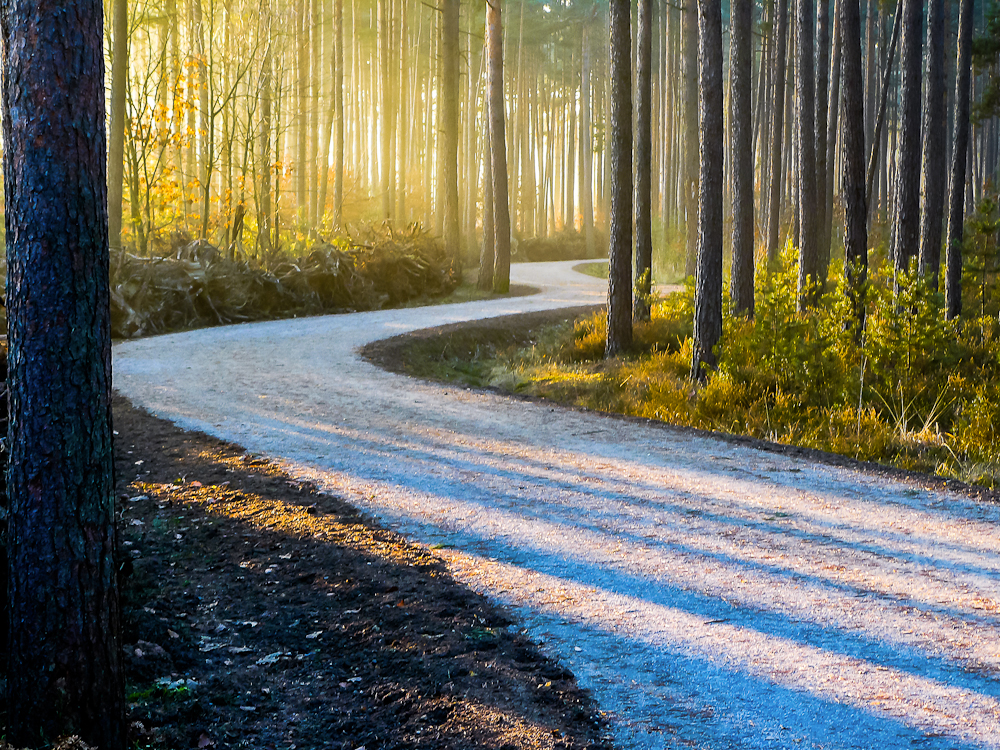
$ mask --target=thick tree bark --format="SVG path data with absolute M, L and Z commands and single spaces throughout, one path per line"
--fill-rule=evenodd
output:
M 865 319 L 864 285 L 867 277 L 867 209 L 865 163 L 864 78 L 861 56 L 860 0 L 839 0 L 843 86 L 842 102 L 843 114 L 842 183 L 841 187 L 845 210 L 845 250 L 848 290 L 857 336 L 863 331 Z
M 752 106 L 753 40 L 752 31 L 753 0 L 731 0 L 731 43 L 730 48 L 731 108 L 732 200 L 733 220 L 731 284 L 730 288 L 734 313 L 752 316 L 754 311 L 754 212 Z
M 635 257 L 636 261 L 635 274 L 636 294 L 634 304 L 634 319 L 641 320 L 650 320 L 650 298 L 652 278 L 652 225 L 651 210 L 652 170 L 652 136 L 651 129 L 652 107 L 652 31 L 654 24 L 654 0 L 639 0 L 637 40 L 637 72 L 635 132 Z
M 503 85 L 503 33 L 501 0 L 487 0 L 487 32 L 490 145 L 492 163 L 495 246 L 495 259 L 493 283 L 495 293 L 509 293 L 510 277 L 510 244 L 511 232 L 506 145 L 505 105 Z
M 19 746 L 36 746 L 62 735 L 76 733 L 103 750 L 123 750 L 127 744 L 119 630 L 111 416 L 111 362 L 102 3 L 80 0 L 68 14 L 64 3 L 51 0 L 4 0 L 0 14 L 4 53 L 3 118 L 8 275 L 7 288 L 10 403 L 7 546 L 9 557 L 10 646 L 7 679 L 8 740 Z
M 900 0 L 903 6 L 902 17 L 900 62 L 901 66 L 901 87 L 898 149 L 896 161 L 896 176 L 891 256 L 898 271 L 906 271 L 910 260 L 917 254 L 919 243 L 920 135 L 922 29 L 922 0 Z
M 699 143 L 698 107 L 699 97 L 698 64 L 698 21 L 697 0 L 687 0 L 683 10 L 683 43 L 684 47 L 683 62 L 684 93 L 683 100 L 684 134 L 684 168 L 682 189 L 683 193 L 686 235 L 685 276 L 694 276 L 696 271 L 698 229 L 697 218 L 698 207 Z
M 796 48 L 797 57 L 796 104 L 797 131 L 799 159 L 798 164 L 798 190 L 799 204 L 796 209 L 800 224 L 799 269 L 798 289 L 800 307 L 810 306 L 816 299 L 819 287 L 809 287 L 819 283 L 820 259 L 818 239 L 817 204 L 817 175 L 815 111 L 813 23 L 814 17 L 812 0 L 797 0 L 797 25 Z
M 608 318 L 606 346 L 606 356 L 614 356 L 629 348 L 632 343 L 632 300 L 631 271 L 632 236 L 632 114 L 630 0 L 610 0 L 609 12 L 610 42 L 610 98 L 609 141 L 611 164 Z
M 486 132 L 483 165 L 483 239 L 480 252 L 480 265 L 477 283 L 477 288 L 484 291 L 492 291 L 495 261 L 495 247 L 496 243 L 494 221 L 494 196 L 493 189 L 492 156 L 490 150 L 490 124 L 488 116 L 485 123 Z
M 932 288 L 936 289 L 938 285 L 946 176 L 946 154 L 947 146 L 946 123 L 947 94 L 945 82 L 945 43 L 947 22 L 943 0 L 930 0 L 928 11 L 927 50 L 927 76 L 924 111 L 923 159 L 923 191 L 921 197 L 920 249 L 919 264 L 920 274 L 928 277 Z
M 771 141 L 770 152 L 771 164 L 769 172 L 770 182 L 768 189 L 767 224 L 767 257 L 769 264 L 776 261 L 780 250 L 779 235 L 781 215 L 782 158 L 784 151 L 783 146 L 785 138 L 785 83 L 787 36 L 787 0 L 775 0 L 777 7 L 774 35 L 773 79 L 774 83 L 773 93 Z
M 444 187 L 439 196 L 444 200 L 439 206 L 444 218 L 443 235 L 445 250 L 451 260 L 454 272 L 461 276 L 461 250 L 458 182 L 459 104 L 459 47 L 460 35 L 459 0 L 443 0 L 442 7 L 441 40 L 441 87 L 442 97 L 440 133 L 441 141 L 441 174 Z
M 127 0 L 114 0 L 113 5 L 113 45 L 110 125 L 108 148 L 108 206 L 109 244 L 111 248 L 121 249 L 125 129 L 129 55 L 128 4 Z
M 698 243 L 693 344 L 692 380 L 705 380 L 705 367 L 714 367 L 716 362 L 714 348 L 722 333 L 723 202 L 723 167 L 724 163 L 722 70 L 723 66 L 721 2 L 717 0 L 700 0 L 698 4 L 699 28 L 700 122 L 701 137 L 699 182 Z
M 955 112 L 948 221 L 945 289 L 947 318 L 952 319 L 961 314 L 962 253 L 969 133 L 974 0 L 962 0 L 960 8 L 959 29 L 957 46 Z

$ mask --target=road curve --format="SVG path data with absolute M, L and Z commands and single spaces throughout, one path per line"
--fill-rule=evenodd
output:
M 511 280 L 542 288 L 536 296 L 488 302 L 280 321 L 202 330 L 121 343 L 114 347 L 115 388 L 137 404 L 186 428 L 198 429 L 281 460 L 290 471 L 341 495 L 417 541 L 436 546 L 458 578 L 511 607 L 531 636 L 572 669 L 610 717 L 617 744 L 623 748 L 1000 748 L 1000 508 L 838 467 L 815 464 L 655 426 L 417 381 L 382 371 L 358 357 L 356 349 L 369 341 L 445 323 L 598 302 L 605 296 L 602 282 L 571 272 L 572 263 L 514 265 Z

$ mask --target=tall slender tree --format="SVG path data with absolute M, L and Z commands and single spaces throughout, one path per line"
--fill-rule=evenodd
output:
M 920 249 L 919 262 L 920 273 L 929 277 L 932 288 L 937 288 L 940 260 L 946 175 L 946 143 L 947 95 L 945 80 L 945 41 L 947 22 L 943 0 L 929 0 L 927 38 L 927 76 L 924 107 L 923 165 L 923 189 L 921 197 Z
M 838 0 L 842 58 L 842 178 L 841 187 L 845 211 L 845 248 L 847 285 L 857 336 L 863 331 L 865 320 L 864 288 L 867 276 L 868 257 L 867 250 L 867 210 L 865 162 L 864 73 L 862 66 L 860 6 L 859 0 Z
M 955 113 L 948 217 L 945 294 L 946 298 L 946 316 L 950 320 L 962 313 L 961 287 L 962 279 L 962 249 L 966 192 L 967 160 L 969 139 L 974 0 L 961 0 L 957 49 L 956 72 Z
M 800 225 L 799 270 L 798 288 L 800 306 L 813 304 L 818 289 L 820 264 L 818 240 L 817 203 L 817 173 L 816 152 L 814 54 L 813 33 L 814 17 L 812 0 L 797 0 L 796 37 L 797 68 L 796 85 L 796 107 L 798 158 L 798 188 L 799 204 L 796 209 Z
M 651 127 L 652 107 L 652 32 L 654 24 L 654 0 L 639 0 L 637 40 L 637 74 L 635 118 L 635 253 L 636 265 L 635 269 L 636 289 L 634 316 L 636 320 L 649 320 L 652 276 L 652 219 L 651 215 L 652 139 Z
M 442 105 L 441 110 L 441 172 L 443 187 L 441 194 L 443 205 L 438 205 L 444 220 L 444 245 L 456 274 L 461 275 L 461 255 L 458 174 L 459 112 L 459 75 L 460 9 L 459 0 L 443 0 L 440 47 Z
M 3 119 L 10 414 L 7 535 L 10 623 L 7 693 L 8 740 L 20 746 L 38 746 L 61 735 L 75 734 L 105 750 L 126 748 L 125 704 L 119 624 L 111 415 L 111 359 L 102 2 L 78 0 L 70 11 L 58 0 L 4 0 L 0 17 L 3 51 Z
M 776 18 L 774 28 L 774 56 L 772 60 L 774 86 L 773 90 L 771 142 L 770 149 L 771 164 L 769 171 L 770 184 L 768 188 L 767 211 L 767 262 L 772 263 L 777 259 L 779 250 L 779 234 L 781 219 L 781 196 L 783 144 L 785 137 L 785 83 L 787 36 L 787 8 L 788 0 L 776 0 Z
M 123 194 L 124 153 L 126 120 L 126 103 L 128 82 L 129 44 L 128 0 L 113 0 L 113 47 L 112 60 L 111 111 L 108 147 L 108 207 L 109 241 L 111 247 L 121 249 Z
M 894 195 L 894 209 L 891 253 L 897 270 L 905 272 L 911 258 L 916 256 L 919 246 L 920 134 L 922 27 L 922 0 L 900 0 L 903 6 L 902 17 L 900 60 L 901 74 L 900 112 Z
M 510 284 L 510 244 L 511 232 L 506 145 L 505 107 L 503 81 L 503 33 L 501 0 L 487 0 L 487 31 L 488 77 L 491 166 L 492 172 L 495 245 L 495 261 L 493 283 L 495 292 L 508 293 Z
M 750 157 L 753 147 L 753 113 L 752 108 L 753 40 L 752 29 L 753 0 L 730 0 L 731 20 L 730 68 L 731 84 L 731 126 L 732 201 L 733 217 L 732 242 L 731 293 L 734 312 L 752 316 L 754 311 L 754 230 L 753 161 Z
M 699 181 L 698 243 L 693 343 L 692 380 L 703 380 L 706 375 L 705 367 L 714 367 L 716 362 L 714 348 L 722 333 L 723 200 L 723 168 L 724 164 L 722 71 L 723 65 L 721 0 L 698 0 L 699 31 L 700 121 L 701 140 Z
M 631 274 L 632 232 L 632 142 L 631 17 L 629 0 L 610 0 L 609 11 L 610 46 L 610 100 L 609 143 L 611 158 L 609 274 L 608 313 L 606 356 L 615 356 L 632 345 L 632 297 Z
M 697 5 L 697 0 L 687 0 L 683 10 L 683 68 L 684 166 L 682 187 L 686 234 L 685 276 L 694 276 L 696 271 L 698 227 L 697 220 L 699 190 L 698 186 L 699 166 L 699 92 L 698 69 L 699 27 Z
M 818 269 L 818 278 L 821 284 L 826 282 L 830 250 L 825 229 L 827 224 L 826 214 L 827 156 L 827 132 L 828 122 L 830 70 L 830 30 L 829 26 L 830 0 L 817 0 L 816 47 L 815 125 L 816 193 L 816 201 Z

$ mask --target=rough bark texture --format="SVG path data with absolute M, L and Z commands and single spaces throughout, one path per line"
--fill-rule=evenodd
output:
M 950 186 L 946 280 L 945 287 L 947 318 L 952 319 L 961 313 L 962 250 L 969 132 L 971 70 L 973 31 L 973 0 L 961 0 L 956 68 L 955 116 Z
M 491 291 L 493 287 L 496 242 L 494 222 L 494 196 L 493 189 L 492 156 L 490 149 L 490 124 L 488 116 L 485 123 L 486 133 L 483 163 L 484 198 L 483 203 L 483 238 L 480 250 L 480 265 L 477 283 L 477 288 L 484 291 Z
M 93 0 L 76 2 L 69 13 L 64 3 L 47 0 L 4 0 L 1 17 L 4 55 L 3 121 L 7 243 L 10 398 L 11 403 L 8 536 L 11 624 L 7 692 L 8 740 L 19 746 L 35 746 L 60 735 L 76 733 L 103 750 L 118 750 L 126 746 L 116 570 L 110 400 L 111 376 L 102 3 Z
M 809 306 L 815 301 L 818 287 L 810 288 L 810 284 L 815 284 L 819 281 L 820 261 L 817 213 L 817 176 L 815 109 L 813 24 L 814 16 L 812 0 L 797 0 L 797 23 L 796 50 L 797 54 L 796 109 L 798 148 L 798 191 L 799 203 L 797 210 L 800 224 L 799 273 L 798 285 L 800 306 Z
M 443 183 L 443 204 L 440 208 L 444 215 L 443 236 L 445 250 L 451 259 L 453 267 L 458 271 L 461 267 L 460 226 L 458 184 L 459 102 L 459 43 L 460 39 L 459 0 L 443 0 L 441 30 L 441 77 L 442 97 L 441 118 L 441 172 Z
M 738 314 L 754 315 L 754 237 L 753 154 L 752 63 L 753 47 L 752 24 L 753 0 L 731 0 L 731 39 L 730 54 L 731 100 L 732 205 L 733 215 L 732 244 L 731 294 L 734 311 Z
M 853 309 L 857 335 L 863 330 L 865 309 L 862 293 L 867 274 L 867 208 L 865 162 L 864 77 L 861 56 L 860 0 L 839 0 L 842 65 L 842 101 L 843 114 L 842 179 L 841 188 L 845 211 L 845 256 L 847 260 L 848 291 Z
M 508 293 L 510 281 L 510 221 L 506 143 L 505 108 L 503 84 L 503 36 L 501 0 L 490 0 L 487 4 L 487 20 L 488 79 L 490 130 L 490 147 L 492 163 L 495 244 L 494 291 L 500 293 Z
M 905 271 L 910 261 L 917 253 L 919 244 L 920 136 L 922 17 L 922 0 L 900 0 L 903 6 L 902 15 L 900 62 L 901 84 L 898 147 L 896 165 L 895 200 L 891 255 L 898 270 Z
M 654 23 L 654 0 L 639 0 L 637 40 L 637 63 L 635 157 L 635 216 L 636 296 L 634 306 L 634 316 L 636 320 L 650 320 L 650 309 L 652 246 L 651 201 L 652 143 L 651 126 L 652 104 L 652 31 Z
M 701 139 L 699 181 L 699 223 L 693 347 L 692 379 L 703 380 L 705 375 L 704 366 L 714 367 L 716 360 L 713 350 L 722 333 L 723 201 L 723 173 L 724 157 L 723 134 L 723 99 L 722 70 L 723 66 L 721 0 L 700 0 L 698 4 L 699 26 L 700 116 Z
M 770 150 L 771 164 L 769 172 L 770 180 L 767 211 L 767 256 L 769 264 L 776 261 L 779 253 L 779 234 L 781 218 L 780 204 L 781 196 L 783 147 L 785 132 L 784 114 L 785 108 L 785 84 L 787 33 L 787 0 L 776 0 L 777 9 L 774 36 L 773 80 L 774 84 L 773 92 L 771 142 Z
M 129 41 L 128 36 L 128 0 L 114 0 L 113 7 L 113 47 L 110 126 L 108 148 L 108 204 L 109 246 L 121 249 L 125 128 L 126 106 L 126 97 L 128 82 Z
M 684 96 L 683 102 L 684 114 L 684 153 L 683 196 L 685 211 L 686 243 L 685 268 L 685 276 L 693 276 L 695 272 L 697 247 L 697 221 L 698 199 L 699 149 L 698 107 L 699 95 L 698 66 L 698 21 L 696 0 L 688 0 L 682 12 L 684 17 L 683 34 L 684 53 L 683 58 Z
M 632 110 L 630 4 L 629 0 L 610 0 L 609 14 L 610 40 L 610 117 L 609 140 L 611 164 L 608 320 L 606 346 L 606 356 L 613 356 L 628 348 L 632 342 L 632 297 L 631 274 L 632 230 Z
M 932 287 L 936 289 L 939 274 L 946 175 L 946 114 L 947 98 L 945 79 L 945 40 L 947 23 L 943 0 L 930 0 L 928 10 L 927 49 L 927 75 L 924 111 L 923 162 L 923 191 L 921 197 L 920 249 L 919 262 L 920 273 L 929 277 Z
M 825 282 L 830 252 L 825 230 L 826 224 L 826 211 L 827 135 L 828 102 L 829 87 L 830 29 L 829 24 L 830 4 L 829 0 L 817 0 L 815 92 L 815 119 L 816 139 L 815 143 L 816 175 L 817 238 L 819 258 L 819 271 L 820 279 Z

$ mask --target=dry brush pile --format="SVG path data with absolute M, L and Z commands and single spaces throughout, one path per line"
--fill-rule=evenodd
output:
M 205 326 L 326 313 L 378 309 L 418 298 L 442 296 L 452 291 L 458 283 L 457 274 L 440 241 L 432 238 L 415 224 L 400 231 L 384 226 L 365 227 L 351 235 L 341 235 L 329 243 L 317 244 L 303 257 L 272 256 L 264 262 L 234 259 L 203 239 L 178 246 L 171 256 L 143 258 L 124 251 L 112 251 L 111 264 L 112 335 L 117 338 L 127 338 Z

